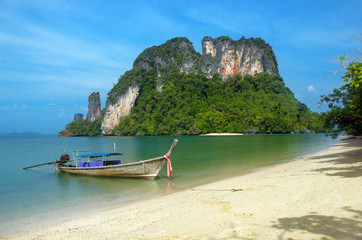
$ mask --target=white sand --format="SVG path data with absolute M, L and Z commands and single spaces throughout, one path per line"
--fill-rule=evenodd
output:
M 88 216 L 58 224 L 4 237 L 4 239 L 286 239 L 345 239 L 362 239 L 362 139 L 356 139 L 343 140 L 336 146 L 326 151 L 310 157 L 265 169 L 242 176 L 220 181 L 193 189 L 175 193 L 145 201 L 137 202 Z
M 244 134 L 241 133 L 210 133 L 206 134 L 202 134 L 201 136 L 239 136 Z

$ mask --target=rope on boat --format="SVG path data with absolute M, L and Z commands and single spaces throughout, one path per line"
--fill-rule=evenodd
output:
M 57 167 L 57 165 L 58 164 L 54 163 L 53 168 L 54 173 L 57 173 L 59 171 Z
M 176 184 L 173 182 L 172 182 L 169 180 L 163 177 L 158 173 L 157 176 L 161 178 L 163 180 L 172 185 L 171 186 L 171 187 L 176 186 L 174 187 L 179 188 L 185 190 L 187 190 L 191 188 L 181 187 L 183 186 L 178 186 L 178 184 Z M 146 165 L 148 164 L 144 164 L 144 166 L 146 166 L 149 170 L 153 171 L 152 170 L 151 168 Z
M 189 190 L 190 188 L 179 186 L 178 184 L 174 184 L 176 183 L 169 181 L 171 180 L 166 179 L 160 175 L 158 174 L 157 176 L 161 177 L 160 178 L 168 183 L 170 183 L 172 188 L 177 188 L 185 190 Z M 192 187 L 191 190 L 193 190 Z
M 201 189 L 189 188 L 181 186 L 178 185 L 180 184 L 177 184 L 165 178 L 158 173 L 157 176 L 161 178 L 163 180 L 169 184 L 171 184 L 171 188 L 178 188 L 183 190 L 200 191 L 229 191 L 234 192 L 243 191 L 243 189 Z M 148 169 L 152 171 L 152 169 L 145 164 L 144 164 Z
M 170 187 L 177 188 L 184 190 L 199 191 L 214 191 L 212 192 L 219 191 L 236 192 L 243 191 L 243 189 L 239 188 L 241 189 L 232 188 L 234 189 L 203 189 L 189 188 L 181 186 L 165 178 L 159 174 L 156 175 L 166 182 L 172 185 Z M 150 169 L 145 163 L 145 165 L 148 169 L 152 171 L 152 169 Z

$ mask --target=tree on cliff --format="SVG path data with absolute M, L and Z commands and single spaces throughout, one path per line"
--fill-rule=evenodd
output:
M 347 70 L 342 78 L 345 83 L 342 87 L 333 90 L 331 94 L 321 96 L 321 103 L 326 102 L 330 110 L 322 114 L 325 124 L 334 139 L 343 131 L 353 135 L 362 135 L 362 62 L 351 62 L 345 69 Z M 346 61 L 345 55 L 339 58 L 342 62 Z

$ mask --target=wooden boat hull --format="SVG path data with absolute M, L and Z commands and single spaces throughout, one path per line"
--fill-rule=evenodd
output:
M 59 170 L 64 173 L 81 175 L 96 176 L 116 177 L 139 178 L 145 178 L 150 180 L 154 180 L 164 165 L 166 161 L 165 157 L 164 156 L 160 157 L 137 162 L 124 164 L 106 166 L 92 167 L 84 167 L 80 168 L 78 167 L 58 166 Z
M 63 173 L 83 175 L 94 176 L 118 177 L 137 178 L 145 178 L 150 180 L 154 180 L 166 162 L 167 161 L 166 156 L 170 156 L 173 152 L 178 142 L 175 138 L 169 150 L 165 156 L 150 159 L 132 163 L 113 165 L 103 166 L 81 167 L 68 166 L 58 162 L 58 169 Z

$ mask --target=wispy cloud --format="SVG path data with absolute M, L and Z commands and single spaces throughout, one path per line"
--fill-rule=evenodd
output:
M 129 65 L 126 63 L 122 62 L 113 55 L 113 59 L 109 57 L 107 47 L 108 43 L 101 45 L 75 38 L 72 36 L 68 36 L 63 33 L 59 33 L 36 26 L 27 24 L 27 28 L 23 30 L 29 35 L 25 38 L 24 36 L 6 32 L 0 32 L 0 44 L 4 47 L 11 47 L 15 53 L 27 57 L 29 62 L 41 64 L 67 67 L 74 64 L 87 63 L 90 65 L 97 65 L 105 67 L 119 67 Z M 119 50 L 125 50 L 125 48 Z M 109 50 L 111 53 L 113 50 Z M 121 56 L 121 51 L 119 55 Z
M 121 44 L 102 38 L 93 39 L 91 34 L 81 35 L 74 35 L 74 30 L 69 32 L 55 28 L 50 28 L 44 24 L 28 18 L 21 14 L 10 14 L 1 10 L 0 19 L 3 23 L 0 26 L 5 25 L 12 27 L 0 27 L 0 51 L 3 52 L 1 59 L 0 70 L 1 74 L 0 81 L 30 81 L 37 82 L 41 81 L 73 86 L 86 86 L 89 88 L 103 88 L 111 86 L 111 83 L 116 82 L 119 75 L 124 71 L 130 69 L 132 65 L 132 61 L 139 52 L 139 50 L 123 42 Z M 15 68 L 19 69 L 16 72 L 11 70 Z
M 81 113 L 86 114 L 88 110 L 87 106 L 85 105 L 72 104 L 70 105 L 63 105 L 50 102 L 46 105 L 45 106 L 41 106 L 43 113 L 44 111 L 53 113 L 56 116 L 61 119 L 72 119 L 75 113 Z
M 22 111 L 31 110 L 31 108 L 26 104 L 19 104 L 16 102 L 11 105 L 6 105 L 0 106 L 0 111 L 7 112 L 11 111 L 9 112 Z
M 74 96 L 86 98 L 93 91 L 102 91 L 105 98 L 108 91 L 112 88 L 112 84 L 116 82 L 120 74 L 132 67 L 132 62 L 139 50 L 126 44 L 118 44 L 112 41 L 104 40 L 97 42 L 80 36 L 70 35 L 65 32 L 50 29 L 21 17 L 5 16 L 7 22 L 12 22 L 14 29 L 0 28 L 0 70 L 0 81 L 2 85 L 0 100 L 5 99 L 16 101 L 20 98 L 26 101 L 34 99 L 49 98 L 58 99 L 65 98 L 61 101 L 68 101 Z M 2 106 L 1 111 L 15 109 L 14 106 Z M 4 15 L 0 19 L 4 21 Z
M 251 32 L 257 28 L 265 28 L 265 23 L 261 16 L 258 12 L 254 12 L 248 11 L 247 5 L 243 8 L 234 9 L 231 5 L 225 4 L 224 8 L 220 8 L 219 4 L 215 3 L 205 3 L 202 9 L 193 7 L 192 5 L 185 11 L 185 15 L 191 19 L 195 21 L 215 26 L 218 29 L 222 29 L 226 32 L 231 32 L 241 34 L 247 34 Z

